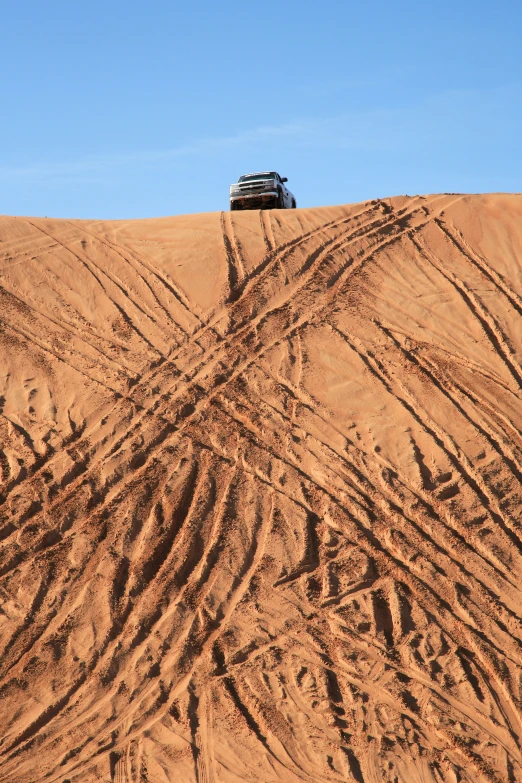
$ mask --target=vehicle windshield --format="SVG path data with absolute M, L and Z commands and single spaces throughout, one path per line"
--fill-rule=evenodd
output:
M 265 173 L 244 175 L 239 178 L 238 182 L 244 182 L 257 181 L 271 179 L 275 179 L 277 175 L 275 172 L 269 172 Z

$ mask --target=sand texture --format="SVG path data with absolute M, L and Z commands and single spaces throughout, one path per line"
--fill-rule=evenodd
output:
M 92 221 L 0 218 L 0 783 L 515 783 L 522 780 L 522 331 L 522 195 L 396 197 L 341 207 L 267 212 L 217 213 L 138 221 Z

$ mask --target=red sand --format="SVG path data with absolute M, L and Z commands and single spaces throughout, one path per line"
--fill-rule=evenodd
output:
M 358 783 L 465 783 L 522 781 L 522 552 L 521 495 L 522 457 L 522 196 L 440 196 L 393 199 L 324 209 L 198 215 L 156 220 L 117 222 L 0 218 L 0 781 L 4 783 L 251 783 L 351 781 Z

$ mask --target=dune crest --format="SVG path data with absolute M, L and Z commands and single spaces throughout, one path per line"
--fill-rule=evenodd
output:
M 522 780 L 522 414 L 522 195 L 436 195 L 387 199 L 339 207 L 268 212 L 218 213 L 139 221 L 94 221 L 0 218 L 0 782 L 5 783 L 331 783 L 514 783 Z

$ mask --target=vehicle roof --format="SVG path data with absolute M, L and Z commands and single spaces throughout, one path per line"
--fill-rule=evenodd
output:
M 246 173 L 239 176 L 246 176 L 263 175 L 278 174 L 277 172 L 273 171 L 263 171 L 261 172 L 254 172 Z

